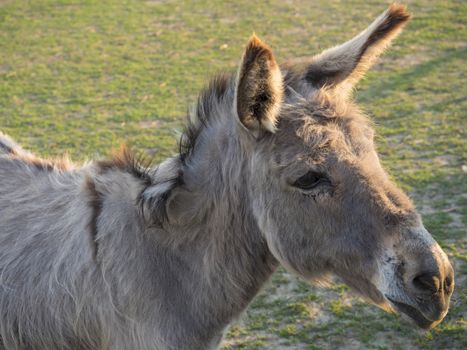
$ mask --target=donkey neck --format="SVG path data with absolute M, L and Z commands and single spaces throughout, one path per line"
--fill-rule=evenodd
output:
M 179 247 L 190 256 L 197 271 L 191 274 L 194 296 L 198 305 L 197 310 L 204 313 L 201 319 L 211 319 L 215 324 L 205 325 L 214 328 L 223 328 L 242 312 L 275 270 L 278 263 L 269 250 L 266 242 L 259 229 L 251 209 L 247 185 L 248 177 L 246 153 L 239 141 L 235 124 L 228 120 L 224 124 L 220 121 L 207 126 L 199 133 L 195 148 L 190 157 L 185 162 L 183 170 L 183 187 L 175 191 L 168 218 L 180 223 L 170 227 L 171 234 L 182 238 Z

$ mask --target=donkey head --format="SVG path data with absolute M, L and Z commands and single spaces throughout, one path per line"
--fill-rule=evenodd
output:
M 380 163 L 373 141 L 373 130 L 368 120 L 351 101 L 351 89 L 410 18 L 404 6 L 392 5 L 365 30 L 349 41 L 326 51 L 315 57 L 278 66 L 269 47 L 253 36 L 248 43 L 237 75 L 234 108 L 239 121 L 238 125 L 248 159 L 249 178 L 248 183 L 254 215 L 272 253 L 287 268 L 308 280 L 318 280 L 330 273 L 338 275 L 350 286 L 379 306 L 388 310 L 397 310 L 409 316 L 419 327 L 430 328 L 439 323 L 446 314 L 454 285 L 453 270 L 446 255 L 424 227 L 420 217 L 409 198 L 390 180 Z

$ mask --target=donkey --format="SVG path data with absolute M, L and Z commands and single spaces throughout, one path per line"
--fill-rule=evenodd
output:
M 410 18 L 404 6 L 392 5 L 361 33 L 349 41 L 311 58 L 278 65 L 270 48 L 253 35 L 246 46 L 237 74 L 216 76 L 200 96 L 181 141 L 180 153 L 154 167 L 143 163 L 125 148 L 111 158 L 77 166 L 65 160 L 43 160 L 24 150 L 4 134 L 0 139 L 0 348 L 36 350 L 73 349 L 155 349 L 174 350 L 218 348 L 227 325 L 241 314 L 279 265 L 311 282 L 334 274 L 374 304 L 388 311 L 399 311 L 425 330 L 435 326 L 445 317 L 454 285 L 453 270 L 445 253 L 426 230 L 411 200 L 392 183 L 380 164 L 373 142 L 373 130 L 366 116 L 353 104 L 350 91 Z

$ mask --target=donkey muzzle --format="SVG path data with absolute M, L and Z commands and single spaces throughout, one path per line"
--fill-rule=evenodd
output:
M 432 239 L 430 234 L 423 227 L 423 230 L 418 230 L 417 235 L 423 234 L 426 238 L 423 243 L 411 247 L 405 251 L 405 265 L 401 272 L 404 286 L 404 293 L 397 293 L 396 296 L 386 295 L 386 297 L 396 310 L 406 315 L 416 323 L 420 328 L 427 329 L 432 328 L 441 322 L 447 314 L 451 297 L 454 289 L 454 272 L 446 254 L 436 242 Z

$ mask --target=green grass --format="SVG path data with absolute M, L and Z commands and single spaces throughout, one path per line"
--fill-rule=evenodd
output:
M 279 60 L 316 53 L 325 48 L 344 41 L 365 27 L 387 5 L 377 1 L 281 1 L 257 2 L 242 0 L 229 3 L 210 1 L 45 1 L 1 0 L 0 5 L 0 129 L 15 138 L 25 147 L 46 156 L 57 156 L 66 152 L 76 161 L 107 154 L 111 148 L 126 142 L 161 159 L 176 152 L 176 133 L 183 125 L 186 108 L 212 72 L 235 69 L 243 46 L 251 33 L 255 32 L 273 47 Z M 360 86 L 358 100 L 375 122 L 378 135 L 378 146 L 383 162 L 397 182 L 414 197 L 427 226 L 455 261 L 458 282 L 451 311 L 445 322 L 430 332 L 421 334 L 396 317 L 384 313 L 352 296 L 348 289 L 338 284 L 327 290 L 309 286 L 281 270 L 274 276 L 273 281 L 252 304 L 242 321 L 232 327 L 226 338 L 224 349 L 324 349 L 351 348 L 386 349 L 467 349 L 466 292 L 467 255 L 466 244 L 467 200 L 466 172 L 461 169 L 467 165 L 467 80 L 465 71 L 467 52 L 467 4 L 462 1 L 443 2 L 425 0 L 408 2 L 415 16 L 391 49 Z

